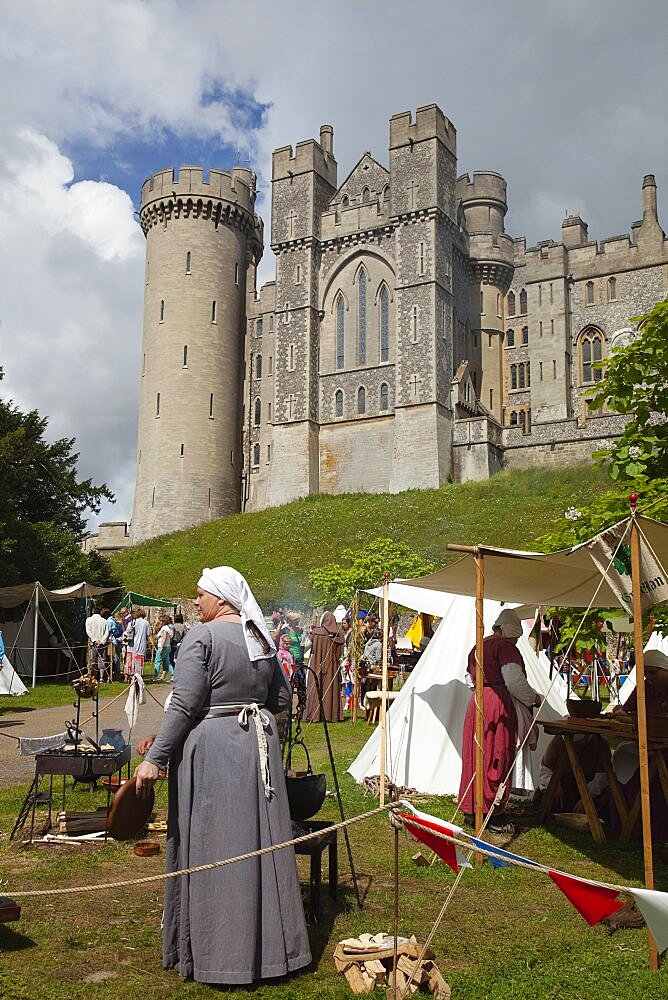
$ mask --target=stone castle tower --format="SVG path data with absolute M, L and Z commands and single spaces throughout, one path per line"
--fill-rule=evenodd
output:
M 248 169 L 234 168 L 231 174 L 211 169 L 207 181 L 200 167 L 182 167 L 176 179 L 171 169 L 158 172 L 144 183 L 141 194 L 140 220 L 146 239 L 145 290 L 136 485 L 131 535 L 133 542 L 239 512 L 242 465 L 241 424 L 247 274 L 253 271 L 263 252 L 263 225 L 255 213 L 255 177 Z
M 668 292 L 668 242 L 658 221 L 655 178 L 647 174 L 642 187 L 643 218 L 626 234 L 594 243 L 579 215 L 565 217 L 560 241 L 546 240 L 533 247 L 505 233 L 506 179 L 491 170 L 457 175 L 456 128 L 435 104 L 391 117 L 387 168 L 366 151 L 342 183 L 337 176 L 333 127 L 323 124 L 319 137 L 274 150 L 272 166 L 271 249 L 276 258 L 276 279 L 255 290 L 255 269 L 263 250 L 262 222 L 255 216 L 255 177 L 247 170 L 220 171 L 189 167 L 159 172 L 143 184 L 140 217 L 147 241 L 146 280 L 136 488 L 132 542 L 243 510 L 257 510 L 316 493 L 395 492 L 487 477 L 500 469 L 583 462 L 623 431 L 623 416 L 588 409 L 600 372 L 595 363 L 637 333 L 630 318 L 647 311 Z

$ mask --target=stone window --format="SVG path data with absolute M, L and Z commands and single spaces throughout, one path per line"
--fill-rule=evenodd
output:
M 336 367 L 338 371 L 345 367 L 345 303 L 343 295 L 339 294 L 336 304 Z
M 530 362 L 526 362 L 526 383 L 528 389 L 531 385 L 531 381 Z
M 363 204 L 366 204 L 370 202 L 370 192 L 368 187 L 365 187 L 362 191 L 361 199 Z
M 184 443 L 181 443 L 180 448 L 180 457 L 183 458 L 184 456 L 184 452 L 185 448 Z
M 513 364 L 511 367 L 511 389 L 517 389 L 518 382 L 517 381 L 517 365 Z
M 269 376 L 273 375 L 273 356 L 270 355 L 268 358 L 268 374 Z
M 501 294 L 497 292 L 496 301 L 497 317 L 500 318 L 501 316 Z
M 297 263 L 295 273 L 295 283 L 300 285 L 302 277 L 301 266 L 302 265 L 298 264 Z
M 508 292 L 507 301 L 507 310 L 508 316 L 514 316 L 516 311 L 516 300 L 514 292 Z
M 519 412 L 519 424 L 523 433 L 526 433 L 526 414 L 523 410 Z
M 386 185 L 383 190 L 383 200 L 385 201 L 389 201 L 390 197 L 390 189 L 389 185 Z
M 549 285 L 549 290 L 550 304 L 553 304 L 554 299 L 553 296 L 553 284 L 551 281 Z
M 585 288 L 585 305 L 594 305 L 594 282 L 590 280 L 586 283 Z
M 272 413 L 272 405 L 270 401 L 267 405 L 267 423 L 271 425 Z
M 214 394 L 211 392 L 209 400 L 209 418 L 213 420 L 214 412 Z
M 386 287 L 384 285 L 381 289 L 379 299 L 380 347 L 380 362 L 385 363 L 389 361 L 389 295 Z
M 335 417 L 342 417 L 344 410 L 344 398 L 342 390 L 338 389 L 335 393 L 334 403 Z
M 543 364 L 541 360 L 539 363 L 539 381 L 543 382 Z
M 557 375 L 557 370 L 556 360 L 553 359 L 552 363 L 553 369 L 553 379 L 556 379 Z
M 144 352 L 143 356 L 142 365 L 142 377 L 144 377 L 146 372 L 146 356 Z
M 271 443 L 267 444 L 267 463 L 269 464 L 271 460 Z
M 515 333 L 512 328 L 507 330 L 506 335 L 506 347 L 515 347 Z
M 261 402 L 260 397 L 256 397 L 254 401 L 253 414 L 253 422 L 255 426 L 259 426 L 261 422 Z
M 257 354 L 255 361 L 255 379 L 261 379 L 262 375 L 262 354 Z
M 273 315 L 269 315 L 269 332 L 272 333 L 273 331 Z
M 160 395 L 159 391 L 156 395 L 156 405 L 155 414 L 156 418 L 160 417 L 160 404 L 161 402 Z
M 283 322 L 287 324 L 289 320 L 289 302 L 285 302 Z
M 493 407 L 493 390 L 491 387 L 489 390 L 489 405 L 491 411 Z
M 617 282 L 615 277 L 610 277 L 607 284 L 608 294 L 608 301 L 612 302 L 617 300 Z
M 518 387 L 521 389 L 525 388 L 526 384 L 526 372 L 524 364 L 518 364 Z
M 366 365 L 367 296 L 367 276 L 364 267 L 361 267 L 358 274 L 358 365 Z
M 389 388 L 387 383 L 383 382 L 380 387 L 380 407 L 379 407 L 381 411 L 387 411 L 389 407 Z
M 342 201 L 342 207 L 344 208 L 348 208 L 349 206 L 349 197 L 346 195 L 344 195 Z
M 522 315 L 526 314 L 528 310 L 527 293 L 525 289 L 521 289 L 519 298 L 520 314 Z
M 211 489 L 209 486 L 208 491 L 208 508 L 211 509 Z
M 213 299 L 211 309 L 211 323 L 216 325 L 217 321 L 217 301 Z
M 365 387 L 361 386 L 358 390 L 357 397 L 357 410 L 358 414 L 364 414 L 366 411 L 366 392 Z
M 191 252 L 187 251 L 186 253 L 185 272 L 187 275 L 191 275 Z
M 411 342 L 414 344 L 418 342 L 419 321 L 419 310 L 417 305 L 412 306 L 411 323 Z
M 256 323 L 255 333 L 258 338 L 262 337 L 263 331 L 263 321 L 261 317 Z
M 288 371 L 295 371 L 295 349 L 294 344 L 290 343 L 288 347 L 288 358 L 287 367 Z
M 234 279 L 235 285 L 239 286 L 239 266 L 238 261 L 235 265 Z
M 538 289 L 538 304 L 540 308 L 542 305 L 542 285 L 539 284 Z
M 188 349 L 187 345 L 184 345 L 183 350 L 183 362 L 182 367 L 187 369 L 188 365 Z
M 510 415 L 510 426 L 517 426 L 518 422 L 518 415 L 516 411 L 512 411 Z
M 419 273 L 422 277 L 425 273 L 425 245 L 424 241 L 420 241 L 419 246 Z
M 603 356 L 603 335 L 601 331 L 595 328 L 589 327 L 582 332 L 579 339 L 580 367 L 582 385 L 600 382 L 604 373 L 598 368 L 594 364 L 601 361 Z
M 524 346 L 528 345 L 529 341 L 529 333 L 528 326 L 524 326 L 522 329 L 522 345 Z
M 160 324 L 164 322 L 165 314 L 165 301 L 161 299 L 160 303 L 159 320 Z
M 253 466 L 259 466 L 260 460 L 260 447 L 259 443 L 255 443 L 253 447 Z
M 481 288 L 480 295 L 480 311 L 481 315 L 484 315 L 485 311 L 484 302 L 484 295 L 482 290 Z

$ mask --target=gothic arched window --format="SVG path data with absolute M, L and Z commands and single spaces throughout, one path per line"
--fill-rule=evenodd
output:
M 335 394 L 335 417 L 343 417 L 344 399 L 342 390 L 337 390 Z
M 510 415 L 510 426 L 517 426 L 518 420 L 518 416 L 516 411 L 512 411 Z
M 262 355 L 258 354 L 255 361 L 255 378 L 259 380 L 262 376 Z
M 258 338 L 262 336 L 263 330 L 263 322 L 261 317 L 256 323 L 255 333 Z
M 260 424 L 261 420 L 261 401 L 259 397 L 257 397 L 254 402 L 253 421 L 256 426 Z
M 345 195 L 342 200 L 342 207 L 345 208 L 349 207 L 349 199 L 347 195 Z
M 527 325 L 522 328 L 522 345 L 528 345 L 529 341 L 529 330 Z
M 594 367 L 594 363 L 603 360 L 603 335 L 601 331 L 592 327 L 587 327 L 580 336 L 579 345 L 581 372 L 581 379 L 583 384 L 591 384 L 601 381 L 603 374 L 601 369 Z
M 366 272 L 363 267 L 359 270 L 358 281 L 358 365 L 366 365 L 366 332 L 367 310 L 367 277 Z
M 379 298 L 380 314 L 380 363 L 389 362 L 389 295 L 386 287 L 382 287 Z
M 380 387 L 380 411 L 387 411 L 389 407 L 389 388 L 387 383 L 383 382 Z
M 259 443 L 255 443 L 253 447 L 253 466 L 259 466 L 260 462 L 260 447 Z
M 362 203 L 364 204 L 369 203 L 370 199 L 370 192 L 368 187 L 365 187 L 362 191 Z
M 345 302 L 343 296 L 339 295 L 336 305 L 336 366 L 337 370 L 343 369 L 345 365 Z
M 520 299 L 519 297 L 520 305 L 520 314 L 524 315 L 528 312 L 528 308 L 527 294 L 525 289 L 520 290 Z
M 508 292 L 507 303 L 507 308 L 508 316 L 514 316 L 516 311 L 516 301 L 514 292 Z
M 585 290 L 585 305 L 594 305 L 594 282 L 590 280 L 586 283 Z
M 358 390 L 357 397 L 357 411 L 360 415 L 366 412 L 366 390 L 362 385 Z
M 515 347 L 515 335 L 513 329 L 508 329 L 506 333 L 506 347 Z
M 608 301 L 616 301 L 617 297 L 616 282 L 616 278 L 611 276 L 608 280 Z

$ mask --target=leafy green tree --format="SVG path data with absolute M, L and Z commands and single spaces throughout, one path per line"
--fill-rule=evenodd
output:
M 49 587 L 58 587 L 83 578 L 99 584 L 114 583 L 110 564 L 97 554 L 92 558 L 81 551 L 80 544 L 85 532 L 85 515 L 88 510 L 98 514 L 102 499 L 115 499 L 106 485 L 95 486 L 90 479 L 79 481 L 77 475 L 78 454 L 73 453 L 74 439 L 60 439 L 50 444 L 44 439 L 48 422 L 35 411 L 23 413 L 10 401 L 0 399 L 0 466 L 2 481 L 0 492 L 0 587 L 37 579 Z
M 668 301 L 659 302 L 647 315 L 640 319 L 640 333 L 636 340 L 601 363 L 604 375 L 595 392 L 591 404 L 593 408 L 606 408 L 629 416 L 629 420 L 622 437 L 600 456 L 608 465 L 611 478 L 616 482 L 623 482 L 640 486 L 654 479 L 668 477 Z
M 389 573 L 390 578 L 401 577 L 409 578 L 425 575 L 433 571 L 434 566 L 404 543 L 385 538 L 377 538 L 358 550 L 346 549 L 341 552 L 342 558 L 349 566 L 333 563 L 311 571 L 309 579 L 321 602 L 326 605 L 342 603 L 349 606 L 357 589 L 367 589 L 378 586 L 382 581 L 384 573 Z

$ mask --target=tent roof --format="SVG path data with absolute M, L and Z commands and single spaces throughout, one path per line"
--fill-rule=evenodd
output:
M 413 583 L 401 581 L 392 581 L 389 585 L 389 599 L 392 603 L 436 617 L 442 618 L 451 607 L 453 596 L 449 593 L 445 593 L 427 589 L 418 585 L 422 581 L 417 580 Z M 363 591 L 382 600 L 383 596 L 383 586 Z
M 614 585 L 616 574 L 613 570 L 604 575 L 599 567 L 602 556 L 598 550 L 599 566 L 594 559 L 595 548 L 603 536 L 614 531 L 623 531 L 630 521 L 628 518 L 599 535 L 574 547 L 547 554 L 483 546 L 478 549 L 484 557 L 485 598 L 522 604 L 588 607 L 592 601 L 595 607 L 629 606 L 619 598 Z M 476 596 L 475 560 L 473 555 L 468 555 L 457 562 L 428 576 L 402 582 L 405 586 L 470 596 Z M 644 539 L 662 566 L 668 566 L 668 525 L 638 514 L 636 520 Z
M 151 597 L 133 592 L 129 592 L 124 595 L 122 600 L 114 610 L 114 614 L 120 608 L 129 605 L 134 605 L 146 607 L 174 607 L 178 602 Z
M 79 598 L 96 596 L 120 589 L 116 587 L 98 587 L 87 584 L 85 581 L 68 587 L 54 590 L 48 590 L 37 581 L 32 583 L 23 584 L 0 589 L 0 607 L 12 608 L 32 599 L 36 587 L 40 587 L 40 592 L 50 603 L 68 601 Z

